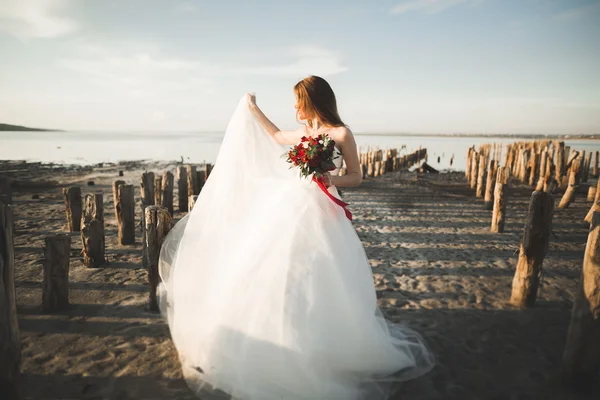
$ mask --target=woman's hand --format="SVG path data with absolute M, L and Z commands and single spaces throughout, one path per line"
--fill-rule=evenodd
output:
M 333 186 L 331 173 L 326 171 L 322 178 L 325 185 L 327 187 Z

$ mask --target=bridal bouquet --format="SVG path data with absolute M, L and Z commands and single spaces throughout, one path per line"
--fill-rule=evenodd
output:
M 334 156 L 334 148 L 335 142 L 327 134 L 322 134 L 314 138 L 303 136 L 298 144 L 292 147 L 286 155 L 287 157 L 286 161 L 292 164 L 291 168 L 295 166 L 300 168 L 300 176 L 305 178 L 311 175 L 319 181 L 325 173 L 336 168 L 334 161 L 338 156 Z
M 334 156 L 335 142 L 328 135 L 322 134 L 315 138 L 303 136 L 298 144 L 291 147 L 288 153 L 283 155 L 288 158 L 286 161 L 292 164 L 291 168 L 295 166 L 300 168 L 300 176 L 305 178 L 312 175 L 312 179 L 318 186 L 332 201 L 343 209 L 347 218 L 352 221 L 352 214 L 346 207 L 349 205 L 330 193 L 324 183 L 323 177 L 325 173 L 336 168 L 334 161 L 338 156 Z

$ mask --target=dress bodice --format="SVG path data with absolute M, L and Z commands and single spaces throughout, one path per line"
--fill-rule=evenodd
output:
M 336 147 L 334 147 L 334 154 L 338 157 L 333 160 L 333 161 L 336 166 L 336 169 L 331 171 L 330 172 L 331 175 L 339 175 L 339 173 L 343 163 L 343 159 L 341 151 Z

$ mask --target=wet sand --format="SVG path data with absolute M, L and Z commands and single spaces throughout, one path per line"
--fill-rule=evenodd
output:
M 600 399 L 600 391 L 581 395 L 564 389 L 557 380 L 573 300 L 580 274 L 588 228 L 582 220 L 591 205 L 583 194 L 566 210 L 555 209 L 549 252 L 544 262 L 543 283 L 535 309 L 515 310 L 508 302 L 527 206 L 531 190 L 523 186 L 510 189 L 505 234 L 489 233 L 491 214 L 467 187 L 463 173 L 431 175 L 404 172 L 364 181 L 359 188 L 343 189 L 343 195 L 354 215 L 354 225 L 370 258 L 381 309 L 388 318 L 414 328 L 423 335 L 437 358 L 437 367 L 425 377 L 404 384 L 396 398 L 416 400 L 443 399 L 575 399 Z M 177 163 L 139 163 L 85 167 L 32 165 L 0 161 L 0 173 L 18 180 L 14 196 L 16 227 L 16 279 L 19 319 L 23 348 L 23 382 L 27 399 L 194 399 L 181 378 L 177 356 L 163 318 L 147 311 L 147 275 L 141 264 L 141 230 L 137 230 L 136 246 L 118 246 L 111 185 L 118 178 L 135 185 L 139 204 L 139 177 L 144 170 L 174 172 Z M 42 250 L 44 236 L 67 231 L 61 187 L 80 184 L 83 193 L 104 191 L 107 254 L 110 264 L 97 270 L 83 267 L 79 234 L 73 234 L 70 270 L 70 309 L 62 313 L 46 314 L 41 310 Z M 124 170 L 124 178 L 118 177 L 118 170 Z M 185 214 L 176 212 L 176 220 Z M 138 204 L 136 219 L 141 216 Z M 91 179 L 95 186 L 86 186 Z

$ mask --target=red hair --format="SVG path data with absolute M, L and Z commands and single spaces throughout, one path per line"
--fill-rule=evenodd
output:
M 316 76 L 309 76 L 296 84 L 294 87 L 294 92 L 297 98 L 299 108 L 308 118 L 308 123 L 312 128 L 312 119 L 317 119 L 321 124 L 334 127 L 345 126 L 338 113 L 335 95 L 330 85 L 323 78 Z

